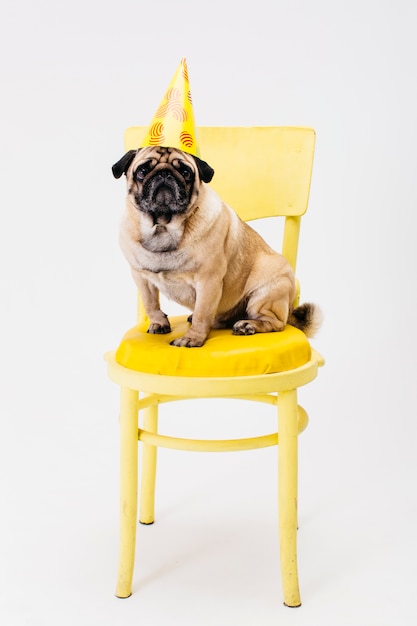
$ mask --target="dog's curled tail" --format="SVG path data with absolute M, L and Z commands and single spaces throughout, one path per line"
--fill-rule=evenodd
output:
M 321 309 L 316 304 L 310 303 L 305 303 L 292 310 L 288 319 L 288 323 L 304 332 L 310 338 L 316 334 L 320 327 L 322 322 L 323 316 Z

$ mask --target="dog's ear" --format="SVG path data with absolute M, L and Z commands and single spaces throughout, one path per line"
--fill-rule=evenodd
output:
M 214 171 L 208 163 L 195 156 L 192 157 L 194 158 L 199 172 L 200 178 L 202 181 L 207 183 L 211 181 L 214 175 Z
M 115 178 L 119 179 L 122 175 L 126 173 L 136 154 L 138 150 L 129 150 L 119 161 L 112 166 L 112 171 Z

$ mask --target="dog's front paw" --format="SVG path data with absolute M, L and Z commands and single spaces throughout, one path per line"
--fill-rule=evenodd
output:
M 233 327 L 232 332 L 234 335 L 252 335 L 256 333 L 256 329 L 255 327 L 251 322 L 251 320 L 239 320 L 239 321 L 235 323 Z
M 202 340 L 198 338 L 195 338 L 185 335 L 183 336 L 178 338 L 174 340 L 170 343 L 170 345 L 178 347 L 186 347 L 190 348 L 195 347 L 201 347 L 204 343 L 204 339 Z
M 171 332 L 171 328 L 169 322 L 165 323 L 167 324 L 162 325 L 158 323 L 151 323 L 149 327 L 147 332 L 151 334 L 166 334 Z

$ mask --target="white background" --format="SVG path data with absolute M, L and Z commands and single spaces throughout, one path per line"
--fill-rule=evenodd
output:
M 415 410 L 416 338 L 416 57 L 417 4 L 412 0 L 304 0 L 118 1 L 2 0 L 0 21 L 1 105 L 1 407 L 0 622 L 6 626 L 237 625 L 386 626 L 415 624 L 417 583 Z M 107 378 L 103 356 L 135 321 L 135 290 L 119 248 L 117 235 L 125 184 L 112 178 L 110 166 L 123 154 L 123 133 L 126 126 L 149 123 L 182 56 L 187 58 L 197 124 L 204 125 L 306 125 L 317 129 L 317 145 L 309 212 L 303 221 L 298 268 L 303 300 L 317 301 L 326 313 L 323 328 L 314 343 L 328 361 L 317 380 L 299 393 L 311 421 L 300 441 L 300 506 L 299 565 L 303 606 L 295 611 L 282 606 L 276 525 L 276 449 L 230 455 L 203 455 L 161 451 L 156 525 L 139 528 L 134 595 L 124 602 L 114 597 L 118 544 L 118 388 Z M 275 416 L 268 411 L 209 402 L 165 408 L 161 425 L 172 432 L 214 436 L 274 430 Z

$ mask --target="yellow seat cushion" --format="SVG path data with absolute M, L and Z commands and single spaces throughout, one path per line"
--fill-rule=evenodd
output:
M 244 336 L 233 335 L 231 329 L 211 331 L 207 340 L 203 346 L 198 348 L 176 347 L 169 345 L 172 340 L 184 334 L 190 326 L 186 316 L 170 318 L 172 331 L 166 335 L 148 334 L 145 327 L 137 326 L 129 330 L 124 336 L 116 352 L 116 361 L 122 366 L 137 371 L 162 375 L 204 377 L 221 377 L 259 375 L 287 371 L 302 366 L 310 360 L 311 348 L 307 338 L 303 332 L 289 325 L 281 332 L 267 333 Z

